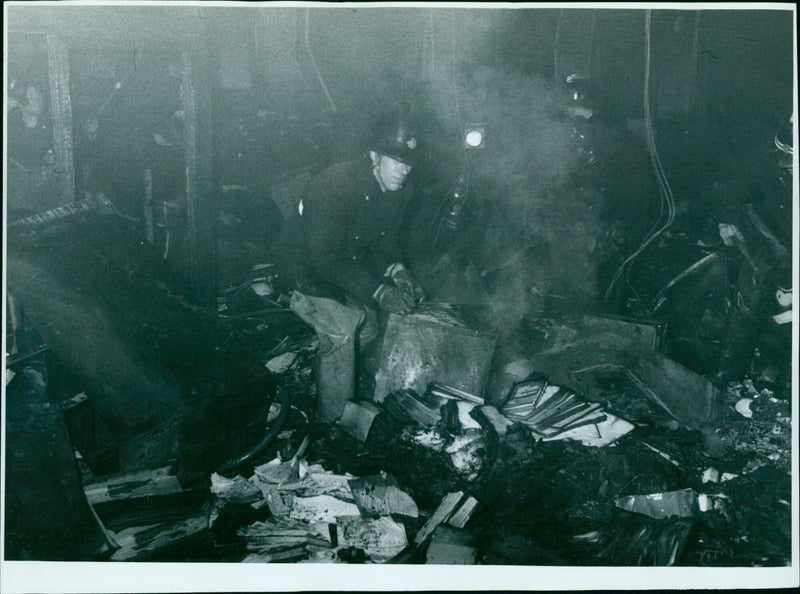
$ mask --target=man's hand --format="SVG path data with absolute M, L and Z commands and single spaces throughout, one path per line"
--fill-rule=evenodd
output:
M 392 275 L 392 279 L 395 285 L 410 295 L 411 295 L 415 303 L 418 303 L 425 299 L 425 293 L 422 287 L 408 270 L 404 269 L 400 269 Z
M 414 299 L 411 294 L 396 286 L 384 284 L 379 287 L 376 293 L 375 298 L 380 308 L 391 313 L 407 314 L 413 312 L 415 305 Z

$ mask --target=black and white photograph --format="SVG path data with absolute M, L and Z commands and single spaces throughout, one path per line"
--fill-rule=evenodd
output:
M 2 487 L 0 498 L 0 592 L 328 591 L 343 590 L 526 590 L 798 587 L 798 326 L 792 291 L 798 280 L 797 81 L 796 8 L 793 3 L 644 4 L 566 3 L 10 1 L 4 3 Z

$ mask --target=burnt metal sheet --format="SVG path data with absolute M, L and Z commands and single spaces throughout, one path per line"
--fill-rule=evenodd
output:
M 374 400 L 381 403 L 390 392 L 402 389 L 411 389 L 420 394 L 424 393 L 429 382 L 436 381 L 469 393 L 482 397 L 486 388 L 496 345 L 494 337 L 459 323 L 454 317 L 437 315 L 431 311 L 407 315 L 390 314 L 380 352 Z
M 595 316 L 585 315 L 581 321 L 583 338 L 609 333 L 615 334 L 629 341 L 642 347 L 659 351 L 663 351 L 666 322 L 654 320 L 629 318 L 622 316 Z
M 588 372 L 619 370 L 640 391 L 641 395 L 656 403 L 678 422 L 688 427 L 697 427 L 713 418 L 716 413 L 714 403 L 719 401 L 719 393 L 716 387 L 704 377 L 695 373 L 664 355 L 613 335 L 607 335 L 601 339 L 580 340 L 568 345 L 537 354 L 530 359 L 530 365 L 552 383 L 566 386 L 580 393 L 593 397 L 593 385 L 585 380 L 592 375 Z

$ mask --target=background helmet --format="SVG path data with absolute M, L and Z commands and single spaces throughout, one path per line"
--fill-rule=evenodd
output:
M 418 151 L 418 140 L 410 123 L 407 109 L 401 109 L 385 115 L 378 120 L 373 130 L 369 144 L 369 149 L 383 155 L 387 156 L 412 166 Z

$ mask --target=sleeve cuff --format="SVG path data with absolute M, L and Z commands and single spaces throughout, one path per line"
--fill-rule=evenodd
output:
M 387 285 L 386 284 L 382 284 L 377 287 L 377 288 L 372 295 L 372 297 L 377 303 L 379 300 L 379 298 L 382 293 L 386 290 Z
M 405 266 L 401 262 L 396 262 L 389 266 L 386 270 L 383 276 L 392 277 L 399 272 L 406 270 Z

